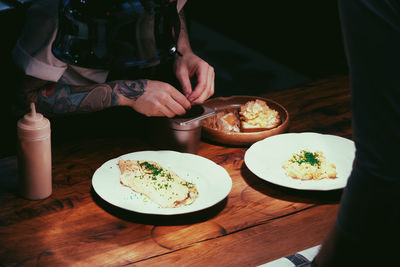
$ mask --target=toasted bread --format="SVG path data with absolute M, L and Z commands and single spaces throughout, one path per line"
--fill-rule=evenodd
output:
M 234 110 L 229 109 L 218 112 L 216 115 L 206 119 L 203 124 L 211 128 L 218 130 L 229 132 L 240 132 L 240 122 L 238 112 L 238 110 Z
M 224 130 L 225 131 L 240 132 L 240 121 L 238 115 L 232 112 L 229 112 L 227 113 L 218 119 L 217 124 L 218 129 Z

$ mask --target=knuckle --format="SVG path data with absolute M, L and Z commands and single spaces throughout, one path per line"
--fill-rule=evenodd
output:
M 178 77 L 179 75 L 179 77 L 184 75 L 184 73 L 183 69 L 177 69 L 175 72 Z

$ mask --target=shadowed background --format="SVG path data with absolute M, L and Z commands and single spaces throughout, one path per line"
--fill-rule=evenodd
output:
M 215 96 L 256 95 L 305 84 L 328 76 L 346 74 L 347 70 L 340 29 L 340 25 L 335 0 L 307 0 L 301 1 L 291 0 L 269 1 L 250 1 L 233 1 L 189 0 L 186 6 L 189 30 L 193 50 L 215 68 Z M 26 9 L 30 1 L 0 1 L 0 29 L 1 33 L 0 56 L 1 101 L 0 106 L 2 136 L 0 156 L 15 155 L 15 142 L 16 118 L 11 115 L 10 104 L 12 85 L 15 78 L 10 52 L 24 23 Z M 63 119 L 58 128 L 72 139 L 78 134 L 99 134 L 98 124 L 104 124 L 104 120 L 86 116 Z M 109 118 L 114 127 L 119 122 Z

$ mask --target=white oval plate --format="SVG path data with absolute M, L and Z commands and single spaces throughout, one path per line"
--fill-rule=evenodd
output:
M 92 184 L 96 193 L 107 202 L 124 209 L 140 213 L 159 215 L 172 215 L 188 213 L 205 209 L 214 205 L 223 200 L 229 193 L 232 187 L 232 181 L 226 170 L 212 161 L 197 155 L 164 150 L 165 151 L 143 151 L 126 154 L 108 161 L 96 170 L 92 179 Z M 162 208 L 144 196 L 120 184 L 120 171 L 117 164 L 119 159 L 130 160 L 150 160 L 158 162 L 165 168 L 173 171 L 187 181 L 195 184 L 199 192 L 199 196 L 191 205 L 175 208 Z
M 249 170 L 262 179 L 278 185 L 290 188 L 304 190 L 319 190 L 323 191 L 328 190 L 342 189 L 346 186 L 347 180 L 351 172 L 353 162 L 355 155 L 354 141 L 338 136 L 307 132 L 303 133 L 289 133 L 272 136 L 255 143 L 246 151 L 244 161 Z M 337 178 L 333 179 L 311 180 L 303 181 L 298 179 L 294 179 L 286 175 L 282 165 L 283 162 L 291 157 L 293 153 L 298 153 L 303 149 L 310 151 L 322 151 L 328 162 L 332 163 L 336 166 L 337 174 Z

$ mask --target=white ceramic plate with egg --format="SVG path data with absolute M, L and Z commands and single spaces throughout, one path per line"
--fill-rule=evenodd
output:
M 352 168 L 353 161 L 355 156 L 355 147 L 353 141 L 339 136 L 307 132 L 302 133 L 285 133 L 269 137 L 255 143 L 246 151 L 244 160 L 246 165 L 250 171 L 260 178 L 271 183 L 290 188 L 302 190 L 319 190 L 323 191 L 341 189 L 345 187 Z M 333 163 L 336 167 L 337 177 L 333 179 L 311 180 L 301 180 L 292 178 L 286 175 L 285 171 L 282 167 L 282 163 L 289 158 L 295 153 L 299 153 L 301 150 L 314 151 L 322 151 L 328 162 Z

